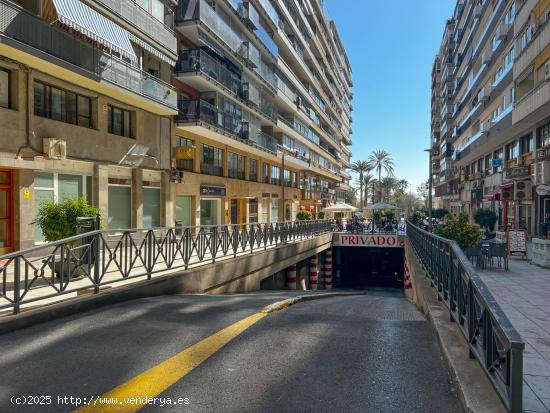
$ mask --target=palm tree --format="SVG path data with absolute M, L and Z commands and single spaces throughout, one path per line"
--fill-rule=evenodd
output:
M 374 179 L 373 175 L 367 173 L 367 174 L 363 176 L 363 183 L 364 193 L 363 198 L 364 202 L 364 206 L 368 205 L 368 200 L 369 186 L 371 186 L 374 181 Z
M 393 176 L 394 168 L 394 164 L 390 154 L 386 151 L 382 149 L 373 151 L 369 157 L 368 163 L 370 166 L 370 168 L 376 170 L 378 173 L 378 181 L 381 182 L 382 180 L 381 174 L 383 169 L 388 176 Z M 379 201 L 381 201 L 381 194 L 379 190 Z
M 404 193 L 405 193 L 409 186 L 409 184 L 407 180 L 405 179 L 400 179 L 397 183 L 398 188 Z
M 384 198 L 387 196 L 391 195 L 392 191 L 396 189 L 397 187 L 397 180 L 390 176 L 388 176 L 383 178 L 380 184 L 380 189 L 384 196 L 382 197 Z
M 369 163 L 370 162 L 364 161 L 357 161 L 352 164 L 351 169 L 355 173 L 359 174 L 359 178 L 360 192 L 359 190 L 360 198 L 360 208 L 363 208 L 363 186 L 364 174 L 371 170 Z

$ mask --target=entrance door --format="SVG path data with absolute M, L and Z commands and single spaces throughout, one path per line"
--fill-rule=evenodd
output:
M 239 219 L 239 203 L 237 199 L 231 199 L 231 224 L 235 225 L 239 223 L 238 221 Z
M 12 207 L 12 197 L 11 176 L 11 172 L 7 171 L 0 171 L 0 255 L 7 254 L 13 250 L 13 230 Z
M 192 196 L 176 196 L 176 220 L 180 222 L 182 226 L 192 226 Z
M 214 199 L 201 199 L 200 204 L 200 226 L 216 226 L 220 224 L 220 200 Z

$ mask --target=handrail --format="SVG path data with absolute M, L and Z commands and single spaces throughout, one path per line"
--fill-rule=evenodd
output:
M 433 286 L 437 291 L 440 300 L 444 302 L 450 311 L 451 318 L 460 329 L 469 346 L 470 356 L 476 358 L 508 410 L 513 413 L 522 413 L 523 367 L 523 351 L 525 344 L 491 293 L 456 242 L 427 232 L 408 222 L 407 229 L 408 238 L 416 254 L 424 266 Z
M 234 258 L 239 255 L 313 238 L 333 230 L 331 220 L 290 222 L 188 227 L 180 226 L 159 228 L 96 230 L 61 240 L 0 256 L 0 311 L 11 308 L 14 314 L 20 313 L 22 306 L 39 302 L 48 303 L 77 296 L 80 291 L 99 293 L 100 287 L 129 282 L 135 279 L 151 279 L 154 274 L 164 275 L 177 270 L 186 270 L 191 266 L 215 262 L 221 259 Z

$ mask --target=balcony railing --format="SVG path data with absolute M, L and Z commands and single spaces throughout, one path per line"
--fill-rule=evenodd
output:
M 181 124 L 197 122 L 203 122 L 221 131 L 229 134 L 233 137 L 258 148 L 275 154 L 277 149 L 276 139 L 260 131 L 249 129 L 241 118 L 225 112 L 203 100 L 180 100 L 178 103 L 179 113 L 176 118 L 176 122 Z
M 200 48 L 181 51 L 175 69 L 176 74 L 181 73 L 200 72 L 213 79 L 235 94 L 241 97 L 241 84 L 242 82 L 240 73 L 230 70 L 225 63 L 204 50 Z
M 159 103 L 172 108 L 177 109 L 177 95 L 175 90 L 172 86 L 128 63 L 112 56 L 95 47 L 81 41 L 70 34 L 29 13 L 6 0 L 0 0 L 0 34 L 15 40 L 49 55 L 69 63 L 89 73 L 92 78 L 100 78 L 130 91 L 154 100 Z

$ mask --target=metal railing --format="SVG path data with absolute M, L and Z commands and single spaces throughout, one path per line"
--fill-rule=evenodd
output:
M 523 354 L 524 344 L 519 334 L 512 325 L 457 243 L 422 230 L 409 222 L 407 226 L 408 237 L 417 255 L 424 266 L 439 297 L 448 307 L 453 321 L 455 321 L 469 345 L 470 356 L 477 359 L 508 410 L 513 413 L 522 413 L 523 365 Z
M 85 70 L 94 78 L 98 77 L 123 88 L 152 99 L 162 104 L 175 109 L 177 105 L 177 95 L 174 87 L 128 63 L 86 43 L 81 41 L 76 37 L 62 30 L 35 16 L 14 4 L 5 0 L 0 0 L 0 34 Z
M 0 311 L 12 309 L 14 314 L 20 313 L 22 307 L 39 303 L 47 304 L 73 297 L 83 293 L 98 293 L 102 287 L 148 279 L 155 275 L 165 275 L 207 263 L 214 263 L 222 259 L 234 258 L 241 255 L 319 236 L 332 231 L 331 220 L 278 223 L 191 227 L 177 227 L 146 229 L 102 230 L 89 232 L 59 241 L 0 256 Z

